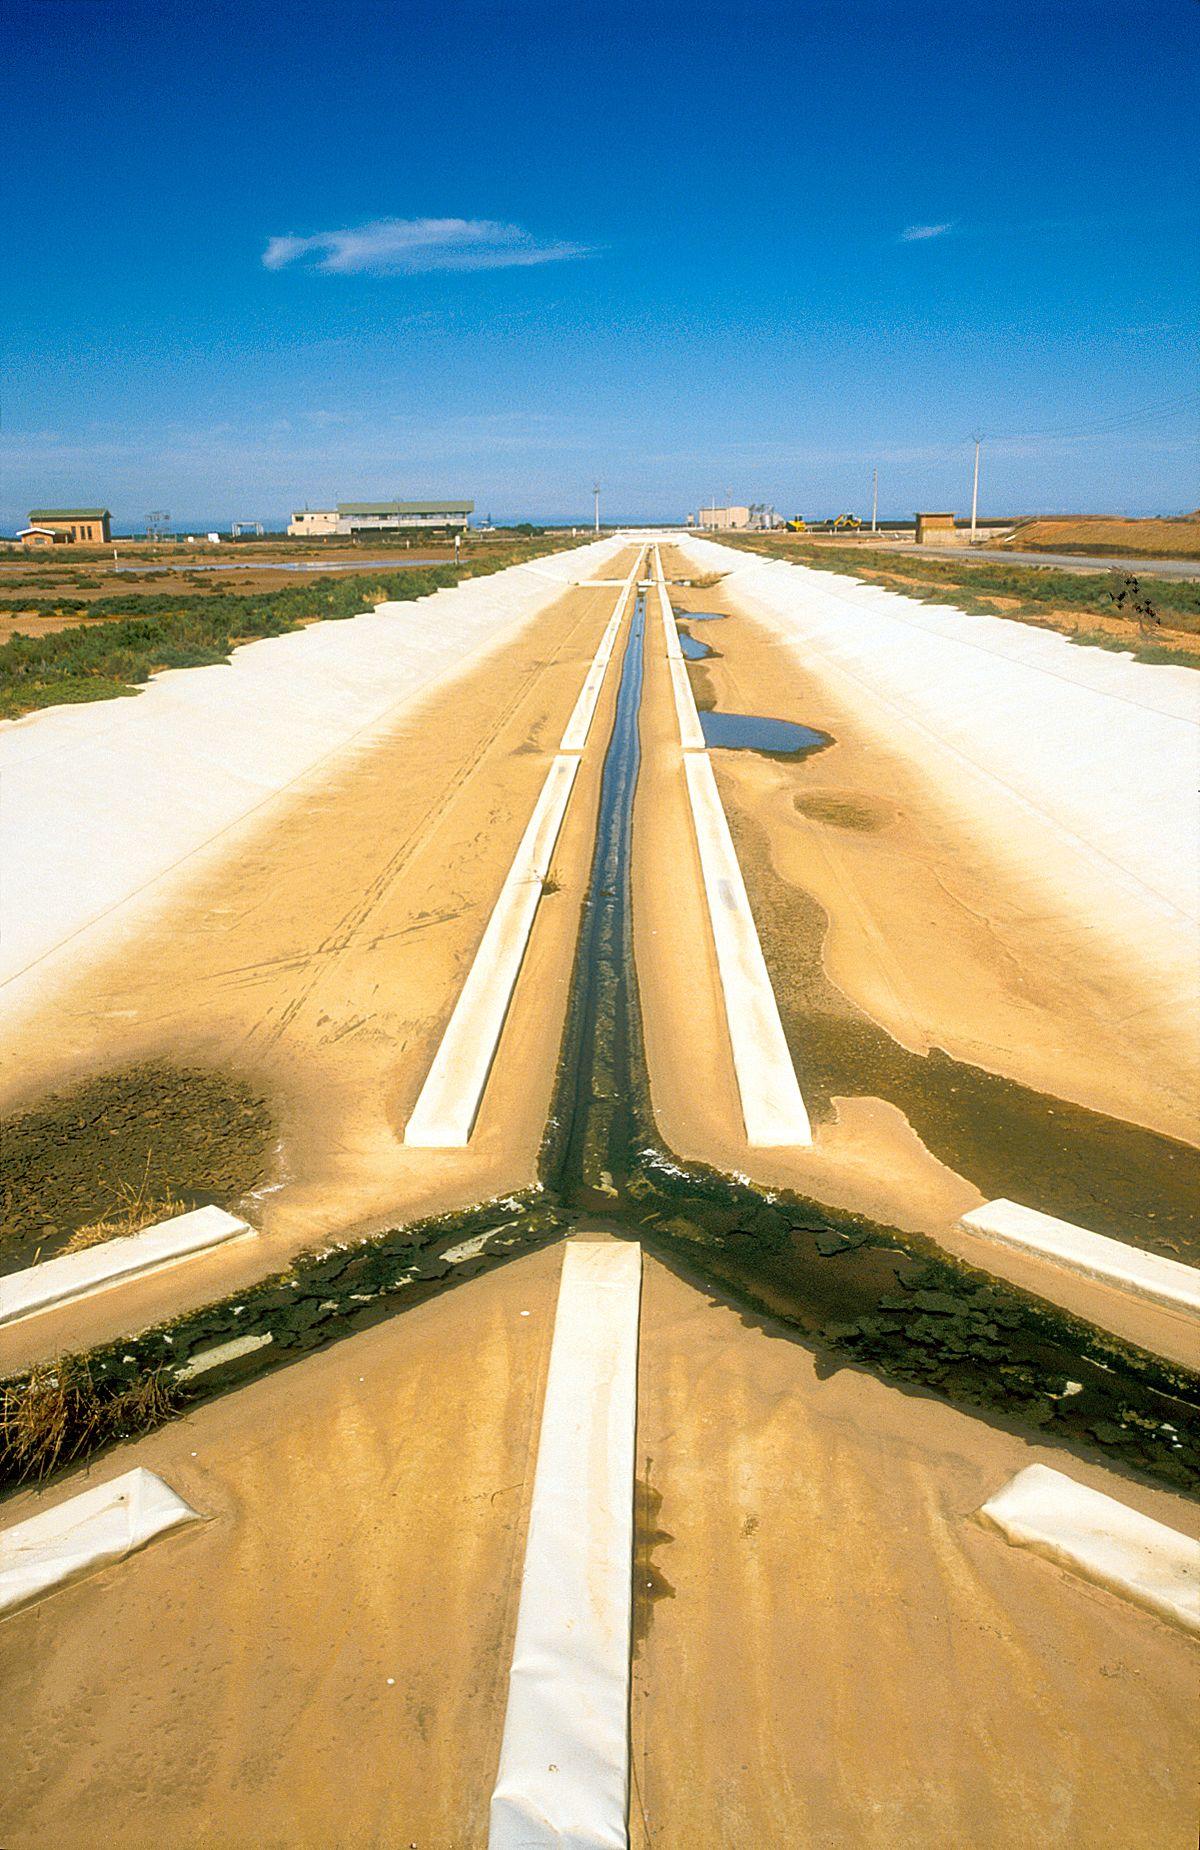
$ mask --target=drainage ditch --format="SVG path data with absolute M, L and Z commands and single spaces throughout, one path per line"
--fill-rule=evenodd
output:
M 578 943 L 567 1022 L 535 1190 L 299 1259 L 287 1273 L 181 1319 L 3 1383 L 0 1416 L 0 1486 L 43 1475 L 269 1370 L 380 1322 L 506 1259 L 558 1239 L 583 1221 L 635 1239 L 722 1303 L 733 1302 L 775 1337 L 800 1341 L 818 1354 L 823 1373 L 848 1364 L 949 1400 L 987 1419 L 1180 1489 L 1200 1491 L 1200 1380 L 939 1253 L 931 1243 L 786 1192 L 765 1192 L 700 1166 L 680 1164 L 659 1142 L 651 1110 L 633 957 L 630 863 L 645 629 L 645 601 L 639 595 L 624 652 L 613 733 L 605 759 L 595 851 Z

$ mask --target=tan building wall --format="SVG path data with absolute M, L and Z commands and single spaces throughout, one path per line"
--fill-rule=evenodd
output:
M 338 516 L 336 510 L 313 510 L 306 509 L 293 512 L 292 518 L 287 530 L 290 537 L 326 537 L 336 534 L 338 527 Z
M 109 512 L 101 510 L 34 510 L 30 516 L 30 530 L 47 530 L 64 543 L 99 544 L 107 543 L 111 538 Z M 28 536 L 25 543 L 34 544 L 45 543 Z
M 927 541 L 950 542 L 957 543 L 960 536 L 955 524 L 955 515 L 951 513 L 916 513 L 916 544 L 922 544 Z
M 717 530 L 732 530 L 748 528 L 750 518 L 750 510 L 748 506 L 729 506 L 727 507 L 703 507 L 698 511 L 697 525 L 702 528 Z

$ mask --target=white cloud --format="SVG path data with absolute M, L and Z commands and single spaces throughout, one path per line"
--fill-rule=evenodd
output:
M 264 266 L 275 271 L 298 262 L 327 274 L 409 275 L 434 271 L 466 271 L 536 265 L 589 255 L 588 247 L 564 241 L 541 242 L 520 226 L 490 220 L 386 218 L 355 227 L 303 236 L 285 235 L 270 237 L 262 258 Z
M 904 242 L 926 241 L 940 237 L 954 230 L 954 220 L 941 223 L 910 225 L 899 234 L 899 241 Z

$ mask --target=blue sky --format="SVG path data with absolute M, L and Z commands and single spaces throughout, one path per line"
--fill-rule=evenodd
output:
M 612 515 L 671 518 L 724 493 L 811 514 L 867 507 L 876 464 L 882 512 L 968 505 L 971 431 L 984 431 L 983 511 L 1179 511 L 1200 502 L 1196 476 L 1196 1 L 881 5 L 519 7 L 441 4 L 142 5 L 110 0 L 9 0 L 0 87 L 0 164 L 4 168 L 0 529 L 11 531 L 38 502 L 107 503 L 123 525 L 166 507 L 180 524 L 279 515 L 342 498 L 467 494 L 498 517 L 586 515 L 596 474 Z

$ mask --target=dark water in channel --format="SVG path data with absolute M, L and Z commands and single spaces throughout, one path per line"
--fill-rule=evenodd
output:
M 236 1336 L 269 1336 L 269 1345 L 171 1391 L 180 1409 L 379 1322 L 508 1257 L 558 1239 L 583 1221 L 635 1239 L 721 1302 L 732 1302 L 773 1336 L 797 1339 L 817 1352 L 824 1373 L 847 1363 L 964 1405 L 986 1419 L 1088 1452 L 1184 1490 L 1200 1487 L 1200 1381 L 937 1253 L 931 1244 L 795 1195 L 759 1190 L 697 1165 L 682 1165 L 660 1145 L 651 1113 L 633 952 L 630 871 L 633 803 L 640 759 L 638 717 L 642 687 L 645 607 L 639 596 L 624 653 L 613 734 L 605 760 L 590 886 L 582 917 L 566 1028 L 540 1166 L 541 1187 L 522 1196 L 418 1223 L 298 1261 L 288 1273 L 160 1328 L 94 1351 L 87 1361 L 97 1393 L 110 1404 L 149 1373 L 172 1381 L 176 1365 Z M 117 1435 L 95 1420 L 81 1432 L 75 1456 L 99 1449 Z M 0 1442 L 0 1484 L 18 1481 L 24 1470 Z M 466 1259 L 447 1258 L 469 1239 L 481 1246 Z
M 801 724 L 766 717 L 711 710 L 700 710 L 699 717 L 706 744 L 712 748 L 750 750 L 773 756 L 797 757 L 810 755 L 834 743 L 832 736 Z

